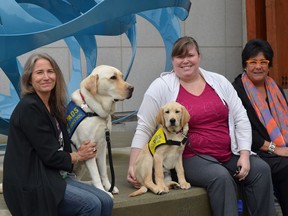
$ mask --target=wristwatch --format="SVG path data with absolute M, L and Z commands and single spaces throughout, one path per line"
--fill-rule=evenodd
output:
M 275 147 L 275 144 L 272 142 L 270 142 L 268 149 L 268 153 L 272 154 L 273 153 L 274 153 L 276 145 Z

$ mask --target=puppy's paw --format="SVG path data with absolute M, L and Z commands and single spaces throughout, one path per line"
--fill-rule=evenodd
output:
M 175 189 L 181 189 L 181 188 L 180 184 L 179 184 L 175 182 L 175 183 L 170 185 L 170 188 Z
M 183 189 L 187 189 L 191 188 L 191 184 L 187 182 L 184 182 L 180 184 L 180 188 Z
M 169 190 L 167 191 L 160 190 L 155 193 L 157 195 L 161 195 L 169 193 Z
M 169 191 L 169 187 L 168 187 L 165 185 L 162 185 L 158 186 L 160 190 L 161 192 L 162 190 L 162 195 L 164 193 L 168 193 Z
M 150 188 L 150 189 L 154 194 L 159 195 L 165 194 L 169 192 L 169 191 L 168 187 L 164 186 L 166 187 L 161 187 L 158 185 L 156 187 Z
M 166 186 L 172 189 L 180 189 L 181 187 L 179 186 L 181 185 L 174 181 L 168 181 L 167 183 L 166 181 Z

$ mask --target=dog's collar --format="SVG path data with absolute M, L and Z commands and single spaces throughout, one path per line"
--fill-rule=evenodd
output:
M 79 93 L 83 103 L 81 105 L 82 110 L 84 108 L 88 108 L 88 106 L 82 93 L 81 92 L 80 90 Z
M 82 109 L 87 108 L 89 108 L 89 106 L 88 106 L 82 93 L 81 92 L 80 90 L 79 92 L 83 103 L 81 104 L 81 108 L 85 113 L 87 117 L 100 116 L 95 112 L 87 112 L 84 110 Z
M 176 132 L 170 131 L 166 128 L 166 130 L 170 132 L 170 133 L 177 134 L 182 133 L 183 135 L 183 129 L 180 130 Z

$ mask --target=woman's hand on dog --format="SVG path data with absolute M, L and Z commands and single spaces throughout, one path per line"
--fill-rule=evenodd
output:
M 129 183 L 134 187 L 137 189 L 138 189 L 142 186 L 141 185 L 137 180 L 135 176 L 135 171 L 134 173 L 135 167 L 135 163 L 138 156 L 141 150 L 142 149 L 135 148 L 133 148 L 131 149 L 130 158 L 128 170 L 127 179 L 128 183 Z
M 138 189 L 142 186 L 141 185 L 137 180 L 135 176 L 134 169 L 134 167 L 129 167 L 128 170 L 127 179 L 128 183 L 130 183 L 134 188 Z
M 73 152 L 72 154 L 74 154 L 76 158 L 76 159 L 73 160 L 73 156 L 72 157 L 72 161 L 74 161 L 74 163 L 77 163 L 79 161 L 84 161 L 95 157 L 97 152 L 97 147 L 96 142 L 91 142 L 90 140 L 86 140 L 82 142 L 77 152 Z

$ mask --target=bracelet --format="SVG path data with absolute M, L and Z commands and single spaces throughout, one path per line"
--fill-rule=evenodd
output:
M 276 145 L 275 147 L 275 144 L 271 141 L 268 148 L 268 153 L 270 154 L 274 153 Z

